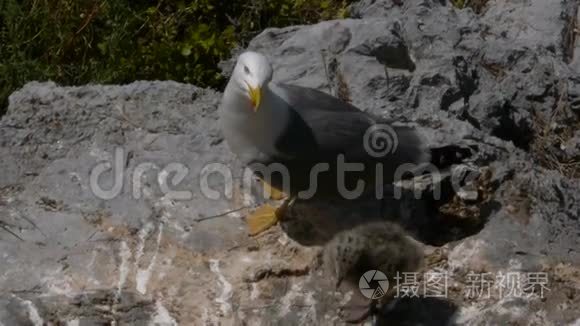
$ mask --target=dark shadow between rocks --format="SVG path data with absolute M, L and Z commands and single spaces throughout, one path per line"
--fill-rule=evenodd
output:
M 382 203 L 376 200 L 342 203 L 335 202 L 319 203 L 304 203 L 305 207 L 300 208 L 301 213 L 296 213 L 281 222 L 282 228 L 290 238 L 305 246 L 323 245 L 339 232 L 359 225 L 382 220 L 392 221 L 401 225 L 421 242 L 431 245 L 440 246 L 448 242 L 459 240 L 477 233 L 482 229 L 489 215 L 499 208 L 497 203 L 488 203 L 481 207 L 477 216 L 461 216 L 462 212 L 454 212 L 453 208 L 446 212 L 442 212 L 440 208 L 449 203 L 453 202 L 454 194 L 447 194 L 439 200 L 427 197 L 416 199 L 412 191 L 404 191 L 400 199 L 391 198 L 385 199 Z M 385 204 L 385 212 L 381 214 L 381 204 Z
M 514 145 L 526 151 L 529 151 L 530 145 L 533 139 L 535 133 L 531 124 L 530 120 L 521 117 L 523 114 L 517 112 L 516 108 L 513 107 L 508 103 L 503 106 L 493 118 L 497 119 L 498 124 L 491 132 L 492 135 L 504 140 L 513 142 Z
M 500 208 L 499 203 L 492 201 L 493 186 L 489 182 L 490 174 L 482 174 L 475 168 L 463 168 L 455 166 L 441 176 L 439 180 L 427 174 L 401 181 L 398 185 L 385 188 L 385 197 L 381 200 L 374 198 L 362 198 L 354 200 L 339 199 L 322 201 L 302 201 L 298 200 L 288 215 L 281 222 L 281 226 L 288 236 L 304 246 L 323 245 L 331 239 L 338 232 L 350 229 L 359 225 L 377 221 L 391 221 L 399 224 L 418 240 L 426 244 L 438 246 L 476 234 L 483 228 L 489 216 Z M 465 153 L 458 153 L 458 157 L 440 154 L 437 159 L 452 164 L 465 158 Z M 476 199 L 462 199 L 462 196 L 476 196 Z
M 337 199 L 335 200 L 326 200 L 322 201 L 316 200 L 303 201 L 297 200 L 287 216 L 283 218 L 280 224 L 285 233 L 291 238 L 302 245 L 307 246 L 323 245 L 331 239 L 336 233 L 353 228 L 359 225 L 381 220 L 380 209 L 380 202 L 372 198 L 370 199 L 344 200 Z
M 447 326 L 455 324 L 453 320 L 458 308 L 456 305 L 447 299 L 435 297 L 415 297 L 411 298 L 401 298 L 382 309 L 377 315 L 377 321 L 375 325 L 380 326 L 386 325 L 391 326 L 406 326 L 425 325 L 434 326 L 443 325 Z

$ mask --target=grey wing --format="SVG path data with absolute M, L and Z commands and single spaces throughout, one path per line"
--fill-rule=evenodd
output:
M 277 146 L 280 151 L 295 157 L 306 157 L 320 161 L 339 154 L 344 154 L 347 161 L 389 160 L 393 163 L 415 163 L 424 162 L 430 158 L 423 143 L 413 128 L 401 126 L 394 126 L 387 121 L 379 119 L 358 109 L 351 105 L 325 93 L 313 89 L 290 85 L 279 85 L 285 99 L 292 109 L 292 118 L 283 137 L 277 141 Z M 365 143 L 365 133 L 372 127 L 380 129 L 383 125 L 390 129 L 391 134 L 387 140 L 392 146 L 396 141 L 396 147 L 394 151 L 378 158 L 371 156 Z
M 280 95 L 296 109 L 301 111 L 312 110 L 324 111 L 343 112 L 361 112 L 358 108 L 335 97 L 321 91 L 314 89 L 295 85 L 283 84 L 277 84 L 281 92 Z
M 330 155 L 343 154 L 348 157 L 358 157 L 361 150 L 362 140 L 365 132 L 374 122 L 372 117 L 353 106 L 327 94 L 313 89 L 298 86 L 278 84 L 281 98 L 289 105 L 291 114 L 289 123 L 281 138 L 277 140 L 276 146 L 278 150 L 288 156 L 318 160 L 323 160 Z
M 364 137 L 365 133 L 375 122 L 372 118 L 360 111 L 356 112 L 347 111 L 343 112 L 335 111 L 331 111 L 309 110 L 300 112 L 300 116 L 312 131 L 314 143 L 317 145 L 317 151 L 324 156 L 331 155 L 344 154 L 347 159 L 359 159 L 367 157 L 364 147 Z

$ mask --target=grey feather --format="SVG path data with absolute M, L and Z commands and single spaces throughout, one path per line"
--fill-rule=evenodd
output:
M 292 115 L 284 133 L 277 141 L 276 146 L 281 152 L 288 156 L 317 161 L 326 161 L 331 156 L 333 160 L 339 154 L 344 154 L 346 159 L 353 162 L 382 161 L 387 161 L 391 164 L 413 163 L 417 164 L 427 162 L 429 158 L 428 152 L 419 136 L 413 128 L 402 126 L 395 126 L 391 122 L 361 111 L 355 107 L 323 92 L 316 90 L 293 85 L 279 84 L 278 88 L 282 91 L 280 95 L 292 111 Z M 389 125 L 396 135 L 397 141 L 397 149 L 392 153 L 388 153 L 382 157 L 376 158 L 369 155 L 364 146 L 364 136 L 368 129 L 379 124 L 384 125 Z

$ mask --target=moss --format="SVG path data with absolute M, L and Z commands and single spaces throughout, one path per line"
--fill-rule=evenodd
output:
M 483 12 L 486 7 L 487 3 L 490 0 L 450 0 L 451 4 L 457 8 L 462 9 L 468 7 L 472 8 L 477 14 L 479 14 L 483 13 Z
M 185 1 L 105 0 L 1 0 L 0 5 L 0 88 L 0 115 L 7 104 L 7 96 L 29 80 L 52 80 L 63 85 L 75 85 L 87 83 L 126 83 L 135 80 L 169 79 L 205 87 L 221 88 L 225 81 L 217 66 L 220 61 L 229 57 L 232 49 L 237 46 L 245 46 L 250 39 L 266 27 L 280 27 L 296 24 L 307 24 L 329 19 L 346 17 L 348 5 L 353 0 L 261 0 L 239 1 L 204 0 Z

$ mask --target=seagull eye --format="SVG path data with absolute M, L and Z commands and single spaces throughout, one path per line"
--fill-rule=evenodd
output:
M 244 66 L 244 72 L 249 75 L 250 73 L 250 71 L 248 67 L 246 66 Z

